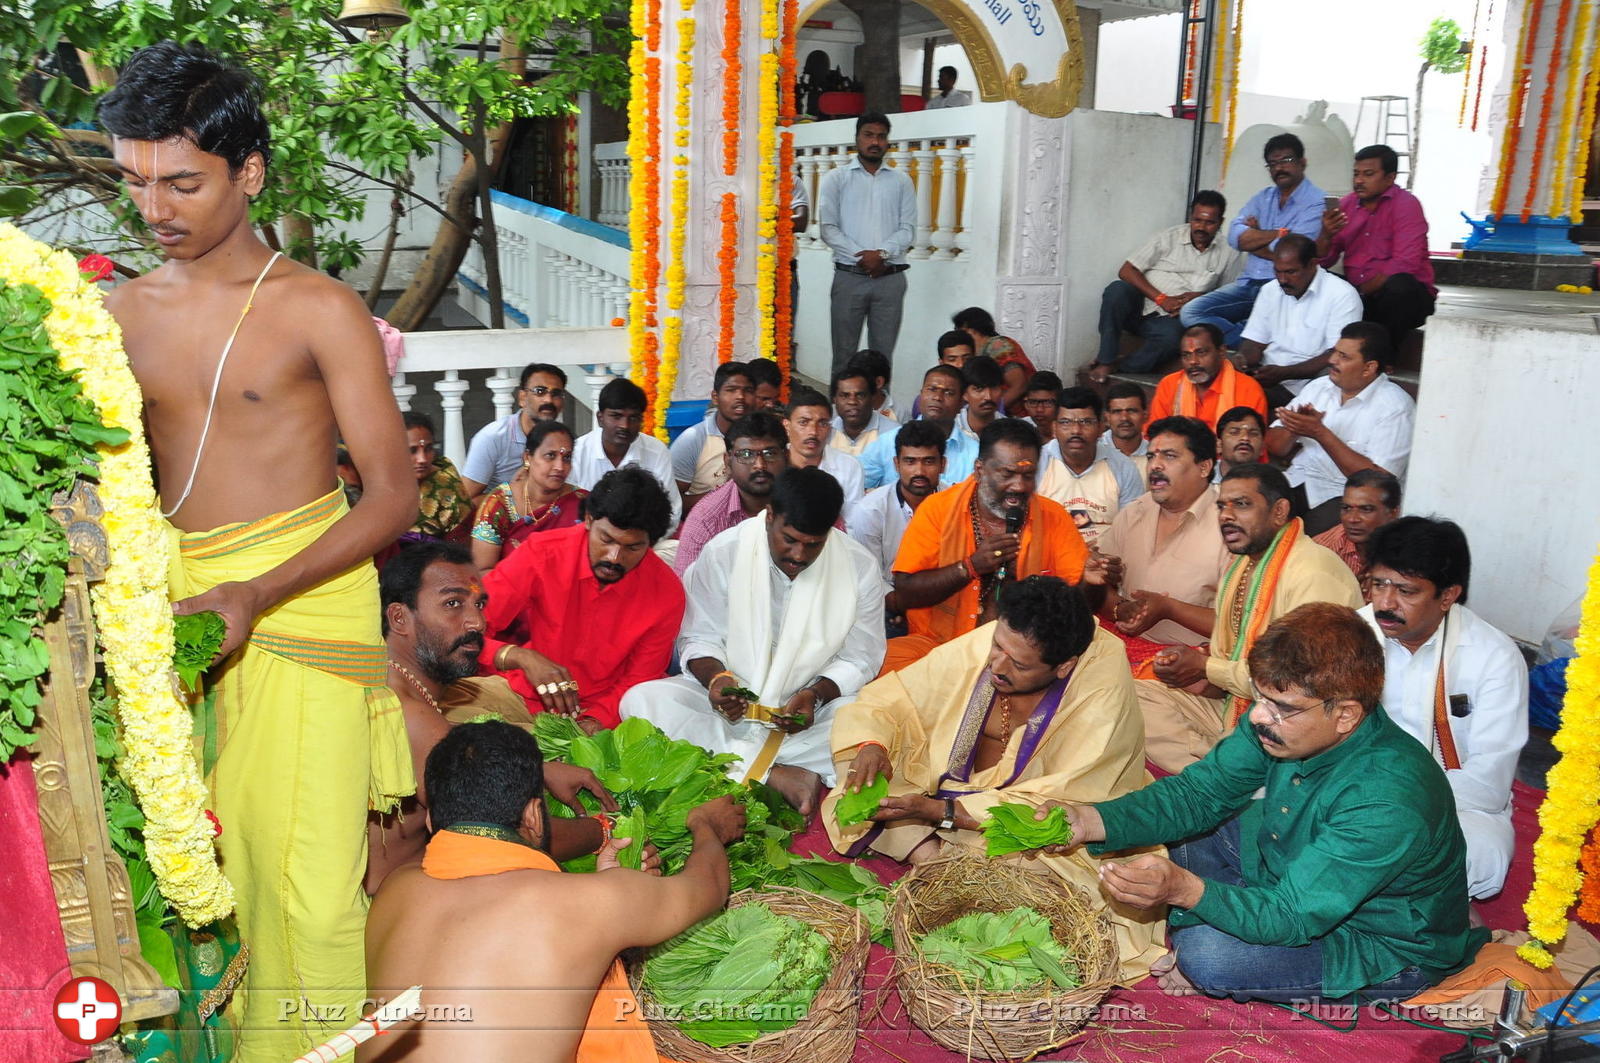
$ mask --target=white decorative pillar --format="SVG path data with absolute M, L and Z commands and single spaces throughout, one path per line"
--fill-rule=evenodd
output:
M 434 388 L 440 400 L 444 424 L 444 455 L 459 468 L 464 464 L 466 453 L 466 442 L 462 413 L 464 402 L 463 396 L 470 386 L 468 382 L 461 380 L 457 370 L 447 370 L 443 379 L 435 383 Z
M 961 176 L 965 179 L 958 184 L 959 192 L 959 210 L 958 229 L 955 235 L 955 248 L 958 253 L 965 254 L 971 250 L 972 242 L 970 230 L 971 204 L 974 191 L 974 177 L 976 154 L 975 148 L 970 141 L 961 149 Z
M 939 162 L 939 196 L 937 226 L 932 235 L 932 244 L 935 249 L 931 257 L 936 260 L 954 259 L 956 211 L 956 175 L 961 153 L 952 140 L 945 140 L 937 150 Z
M 518 380 L 511 368 L 499 368 L 486 380 L 486 385 L 491 393 L 495 421 L 506 418 L 514 407 L 514 393 L 518 385 Z
M 396 399 L 399 409 L 404 412 L 409 412 L 411 408 L 411 403 L 416 394 L 417 389 L 415 385 L 407 383 L 405 373 L 396 373 L 391 380 L 391 389 Z
M 908 253 L 908 259 L 927 259 L 931 253 L 933 213 L 932 199 L 934 183 L 934 164 L 935 154 L 932 140 L 916 141 L 916 148 L 912 153 L 915 163 L 913 177 L 916 193 L 916 223 L 913 247 Z

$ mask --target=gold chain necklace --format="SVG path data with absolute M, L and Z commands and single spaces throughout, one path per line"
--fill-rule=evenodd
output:
M 402 675 L 425 701 L 437 712 L 443 715 L 443 711 L 435 697 L 425 688 L 417 677 L 407 668 L 391 658 L 387 663 Z

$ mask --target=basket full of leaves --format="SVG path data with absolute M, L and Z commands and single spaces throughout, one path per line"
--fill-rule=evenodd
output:
M 890 914 L 898 989 L 915 1024 L 943 1047 L 971 1058 L 998 1060 L 1026 1059 L 1058 1047 L 1081 1033 L 1120 975 L 1114 929 L 1104 909 L 1082 889 L 1048 872 L 955 849 L 918 867 L 895 886 Z
M 631 972 L 661 1056 L 690 1063 L 848 1063 L 855 1050 L 859 1020 L 861 982 L 870 944 L 868 923 L 856 909 L 801 890 L 776 888 L 736 893 L 725 910 L 651 950 Z

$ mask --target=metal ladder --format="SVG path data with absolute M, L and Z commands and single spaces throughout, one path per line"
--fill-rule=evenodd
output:
M 1352 133 L 1357 150 L 1369 144 L 1380 143 L 1394 149 L 1399 161 L 1398 174 L 1409 174 L 1412 142 L 1409 106 L 1410 97 L 1394 95 L 1372 95 L 1362 97 L 1358 107 L 1358 114 Z M 1369 101 L 1375 106 L 1374 136 L 1369 140 L 1364 140 L 1361 135 L 1365 110 Z

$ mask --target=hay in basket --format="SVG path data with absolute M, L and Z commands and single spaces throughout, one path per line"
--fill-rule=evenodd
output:
M 895 887 L 890 913 L 895 953 L 894 976 L 902 999 L 916 1025 L 943 1047 L 971 1058 L 1021 1061 L 1059 1046 L 1080 1033 L 1120 976 L 1114 929 L 1102 905 L 1094 904 L 1086 891 L 1046 871 L 1029 869 L 1015 861 L 992 861 L 952 847 L 946 855 L 918 866 Z M 1069 950 L 1083 981 L 1081 988 L 1064 990 L 1052 983 L 1015 991 L 983 991 L 950 966 L 924 961 L 918 943 L 923 935 L 962 916 L 979 912 L 1001 913 L 1022 906 L 1034 908 L 1050 922 L 1054 938 Z
M 664 1057 L 686 1063 L 848 1063 L 854 1052 L 858 1033 L 862 979 L 870 945 L 870 930 L 856 909 L 808 892 L 784 887 L 773 887 L 762 891 L 746 890 L 732 896 L 728 908 L 762 902 L 774 913 L 793 917 L 820 933 L 828 941 L 831 970 L 818 990 L 806 1017 L 789 1029 L 766 1034 L 754 1041 L 716 1049 L 681 1033 L 675 1023 L 657 1018 L 648 990 L 640 986 L 642 964 L 631 964 L 630 974 L 658 1050 Z

